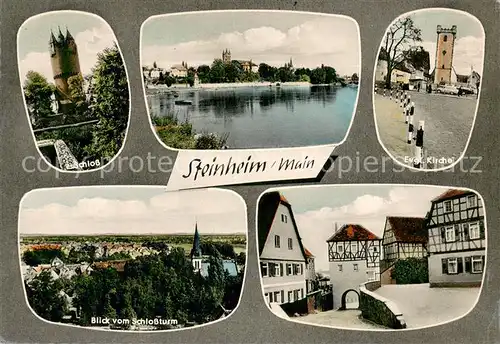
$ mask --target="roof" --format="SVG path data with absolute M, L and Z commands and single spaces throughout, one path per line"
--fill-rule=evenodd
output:
M 262 254 L 264 246 L 268 236 L 277 211 L 280 204 L 281 204 L 288 208 L 293 226 L 298 240 L 300 249 L 305 259 L 307 258 L 302 242 L 294 216 L 292 208 L 290 204 L 280 192 L 274 191 L 265 194 L 261 197 L 258 203 L 257 219 L 258 231 L 257 236 L 258 234 L 259 255 Z
M 425 228 L 425 218 L 409 217 L 399 217 L 391 216 L 386 218 L 386 221 L 390 224 L 395 236 L 397 242 L 410 243 L 422 243 L 426 244 L 428 241 L 428 232 Z
M 124 271 L 125 266 L 128 260 L 114 260 L 112 261 L 94 262 L 93 266 L 98 269 L 114 268 L 118 271 Z
M 223 266 L 225 271 L 231 276 L 237 276 L 238 272 L 238 269 L 236 264 L 235 261 L 231 260 L 223 260 Z M 200 271 L 201 275 L 205 277 L 208 276 L 208 271 L 210 264 L 209 262 L 202 262 L 201 265 Z
M 473 194 L 473 192 L 471 191 L 454 189 L 450 189 L 448 190 L 432 200 L 431 202 L 437 202 L 456 197 L 469 194 Z
M 371 240 L 379 240 L 381 239 L 367 229 L 360 225 L 356 224 L 345 224 L 335 233 L 327 240 L 327 242 L 340 241 L 350 241 Z
M 315 256 L 306 248 L 304 248 L 304 250 L 306 257 L 311 258 Z

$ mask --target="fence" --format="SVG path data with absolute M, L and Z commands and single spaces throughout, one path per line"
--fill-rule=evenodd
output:
M 281 307 L 285 313 L 289 316 L 301 315 L 313 313 L 316 310 L 321 311 L 325 311 L 333 309 L 333 293 L 330 291 L 326 292 L 326 293 L 321 290 L 319 290 L 306 295 L 306 297 L 296 301 L 287 303 L 281 304 Z

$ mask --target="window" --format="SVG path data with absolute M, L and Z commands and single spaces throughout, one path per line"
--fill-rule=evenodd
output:
M 283 214 L 281 214 L 281 220 L 283 223 L 287 223 L 287 215 Z
M 467 204 L 469 208 L 474 207 L 478 206 L 477 205 L 476 198 L 474 195 L 471 195 L 467 197 Z
M 269 301 L 270 303 L 274 302 L 273 299 L 274 301 L 273 297 L 273 293 L 269 293 Z
M 285 303 L 285 301 L 284 290 L 281 290 L 280 294 L 281 298 L 280 299 L 281 303 Z
M 292 291 L 288 291 L 288 302 L 292 302 L 293 300 L 293 293 Z
M 293 242 L 292 238 L 288 238 L 288 249 L 291 250 L 293 249 Z
M 275 291 L 277 292 L 274 292 L 274 302 L 280 303 L 278 302 L 280 302 L 279 297 L 280 292 L 279 291 Z
M 450 201 L 445 201 L 444 204 L 444 211 L 447 212 L 447 213 L 452 211 L 452 202 Z M 444 69 L 444 64 L 443 67 Z
M 343 252 L 343 246 L 340 242 L 337 246 L 337 251 L 339 252 Z
M 338 271 L 342 272 L 343 270 L 343 268 L 341 264 L 339 264 L 338 267 Z
M 263 277 L 267 277 L 268 275 L 268 264 L 266 263 L 261 263 L 261 273 Z
M 303 275 L 303 264 L 299 264 L 300 268 L 300 275 Z
M 292 268 L 292 264 L 288 263 L 286 264 L 287 268 L 287 275 L 292 275 L 293 273 Z
M 298 290 L 294 290 L 293 293 L 294 301 L 297 301 L 298 299 Z
M 457 258 L 448 258 L 448 274 L 457 274 L 458 272 L 458 265 Z
M 269 293 L 265 293 L 265 298 L 267 302 L 269 298 Z
M 280 264 L 274 264 L 274 276 L 280 276 Z
M 473 223 L 469 224 L 469 238 L 470 240 L 479 239 L 480 237 L 480 232 L 479 223 Z
M 194 262 L 195 269 L 200 269 L 200 261 L 196 260 Z
M 373 252 L 377 252 L 377 247 L 374 246 L 373 248 Z
M 358 271 L 358 264 L 353 264 L 354 271 Z
M 442 53 L 444 57 L 446 54 L 446 50 L 443 50 Z
M 352 244 L 351 242 L 351 252 L 356 252 L 357 250 L 357 243 L 353 242 Z
M 481 256 L 473 256 L 472 259 L 472 273 L 481 273 L 483 270 L 483 260 Z
M 275 248 L 280 248 L 280 236 L 276 235 L 275 236 Z
M 443 42 L 447 42 L 447 35 L 444 35 L 443 38 Z
M 445 228 L 445 238 L 446 242 L 453 242 L 456 240 L 455 233 L 455 228 L 452 226 L 450 226 Z

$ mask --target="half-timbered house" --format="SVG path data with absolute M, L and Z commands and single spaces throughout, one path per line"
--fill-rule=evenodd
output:
M 349 291 L 352 291 L 359 296 L 359 285 L 365 282 L 379 280 L 380 256 L 381 249 L 380 240 L 377 236 L 361 225 L 353 224 L 346 224 L 339 229 L 327 240 L 328 246 L 329 267 L 330 279 L 332 285 L 333 291 L 334 308 L 340 308 L 345 307 L 346 299 Z
M 431 287 L 462 286 L 481 286 L 485 264 L 486 246 L 486 239 L 483 202 L 477 194 L 470 190 L 449 190 L 432 200 L 431 208 L 426 219 L 426 226 L 429 238 L 428 249 L 429 280 Z
M 428 236 L 424 218 L 412 217 L 402 217 L 388 216 L 386 218 L 382 243 L 383 253 L 381 263 L 381 284 L 388 284 L 394 283 L 391 276 L 394 265 L 398 260 L 410 258 L 427 258 L 427 248 Z
M 290 203 L 279 192 L 270 192 L 261 197 L 258 208 L 258 238 L 261 279 L 265 296 L 267 302 L 280 304 L 297 301 L 305 297 L 307 292 L 306 279 L 306 268 L 307 258 Z

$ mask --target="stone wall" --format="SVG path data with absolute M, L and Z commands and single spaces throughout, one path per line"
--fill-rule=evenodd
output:
M 361 284 L 359 288 L 360 292 L 359 306 L 362 313 L 362 317 L 373 322 L 383 326 L 395 329 L 402 329 L 407 327 L 402 312 L 400 311 L 395 303 L 380 296 L 373 292 L 381 286 L 380 281 L 374 281 Z

